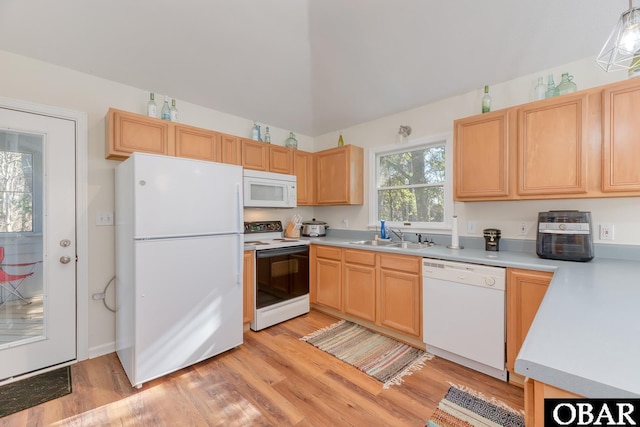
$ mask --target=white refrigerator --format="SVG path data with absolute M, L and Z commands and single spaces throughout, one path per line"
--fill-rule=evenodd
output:
M 117 354 L 132 385 L 139 388 L 143 383 L 188 366 L 240 345 L 243 341 L 242 306 L 243 237 L 242 170 L 241 166 L 163 156 L 135 153 L 116 168 L 116 346 Z

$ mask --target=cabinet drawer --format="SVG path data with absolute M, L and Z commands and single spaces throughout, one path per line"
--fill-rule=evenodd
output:
M 375 266 L 375 252 L 369 251 L 349 250 L 345 250 L 345 262 L 364 265 Z
M 340 248 L 323 246 L 318 246 L 316 249 L 316 257 L 320 258 L 324 258 L 337 260 L 341 260 L 341 254 L 342 250 Z
M 390 269 L 402 271 L 408 273 L 412 273 L 419 274 L 420 272 L 422 258 L 409 256 L 393 255 L 388 255 L 380 255 L 380 267 L 384 269 Z

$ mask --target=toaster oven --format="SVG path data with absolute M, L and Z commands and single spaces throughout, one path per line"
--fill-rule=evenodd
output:
M 561 260 L 586 262 L 594 258 L 594 251 L 591 222 L 591 213 L 569 210 L 541 212 L 538 215 L 538 229 L 536 247 L 537 255 L 542 258 Z

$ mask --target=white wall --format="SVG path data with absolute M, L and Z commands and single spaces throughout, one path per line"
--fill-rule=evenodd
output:
M 0 96 L 87 112 L 88 118 L 88 167 L 89 269 L 89 286 L 88 295 L 102 291 L 115 273 L 114 258 L 114 226 L 94 226 L 97 212 L 114 210 L 114 168 L 119 162 L 105 159 L 105 117 L 110 107 L 143 114 L 149 94 L 146 90 L 131 87 L 0 50 L 0 63 L 3 69 L 0 81 Z M 177 100 L 181 122 L 192 125 L 236 135 L 249 137 L 252 124 L 252 120 L 226 114 Z M 115 315 L 108 311 L 101 302 L 89 299 L 89 355 L 94 356 L 113 351 L 115 336 Z M 272 144 L 283 145 L 289 130 L 270 127 Z M 300 150 L 313 151 L 313 138 L 296 134 Z M 272 219 L 271 213 L 267 210 L 258 210 L 246 213 L 248 219 Z M 273 219 L 288 220 L 293 212 L 289 210 L 274 210 Z M 113 308 L 113 287 L 109 287 L 107 301 Z M 300 213 L 310 217 L 309 209 L 300 209 Z M 156 101 L 163 100 L 163 94 L 156 94 Z
M 393 144 L 400 125 L 412 126 L 410 140 L 440 134 L 453 132 L 453 120 L 480 113 L 482 88 L 477 90 L 342 130 L 346 143 L 365 147 L 365 205 L 342 208 L 323 207 L 315 209 L 315 215 L 335 228 L 343 228 L 342 221 L 349 218 L 350 229 L 366 229 L 368 222 L 368 205 L 369 183 L 367 179 L 369 172 L 367 161 L 369 148 Z M 594 227 L 602 223 L 615 224 L 615 241 L 606 243 L 640 245 L 640 223 L 637 219 L 640 198 L 610 198 L 605 199 L 538 201 L 480 202 L 455 203 L 455 212 L 459 218 L 460 235 L 472 235 L 467 232 L 467 221 L 475 221 L 477 225 L 475 236 L 481 236 L 483 227 L 501 228 L 503 237 L 535 239 L 535 226 L 524 237 L 517 235 L 521 221 L 537 222 L 537 212 L 555 209 L 578 209 L 592 212 Z M 556 84 L 560 81 L 561 73 L 568 72 L 573 75 L 579 90 L 614 82 L 626 78 L 625 72 L 605 73 L 595 63 L 592 57 L 491 86 L 492 111 L 533 101 L 533 90 L 539 76 L 543 76 L 546 84 L 548 74 L 553 73 Z M 339 133 L 333 132 L 314 138 L 315 151 L 335 147 Z

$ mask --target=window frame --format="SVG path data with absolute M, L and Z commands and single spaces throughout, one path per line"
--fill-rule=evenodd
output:
M 378 229 L 380 225 L 378 219 L 378 156 L 383 155 L 414 150 L 445 144 L 445 169 L 444 196 L 444 219 L 442 223 L 413 222 L 409 225 L 403 222 L 385 221 L 385 226 L 399 229 L 405 232 L 409 231 L 416 232 L 439 232 L 451 230 L 454 212 L 453 191 L 453 133 L 447 133 L 414 139 L 400 145 L 396 144 L 370 148 L 369 153 L 369 221 L 368 228 L 372 230 Z

